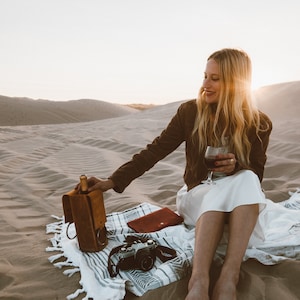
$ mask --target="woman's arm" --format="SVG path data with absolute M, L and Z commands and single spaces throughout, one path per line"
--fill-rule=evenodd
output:
M 267 159 L 267 157 L 266 153 L 269 142 L 269 138 L 272 130 L 272 123 L 271 121 L 265 114 L 261 113 L 261 129 L 259 132 L 259 136 L 253 133 L 253 137 L 250 141 L 252 145 L 251 151 L 250 154 L 250 166 L 252 170 L 256 173 L 259 178 L 261 182 L 263 178 L 265 164 Z
M 135 179 L 143 174 L 154 166 L 159 161 L 175 150 L 185 139 L 186 123 L 194 120 L 190 113 L 191 109 L 195 110 L 195 104 L 190 101 L 180 105 L 175 116 L 171 120 L 166 129 L 162 131 L 161 135 L 157 137 L 140 152 L 134 155 L 131 160 L 120 167 L 109 177 L 114 183 L 114 190 L 120 193 Z

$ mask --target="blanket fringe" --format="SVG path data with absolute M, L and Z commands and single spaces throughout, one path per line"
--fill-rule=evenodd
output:
M 74 267 L 75 268 L 68 269 L 63 272 L 63 274 L 69 277 L 73 276 L 75 273 L 80 272 L 80 268 L 76 268 Z
M 67 267 L 74 267 L 73 263 L 67 260 L 63 262 L 58 262 L 53 264 L 54 266 L 58 268 Z
M 61 228 L 63 224 L 63 223 L 61 220 L 60 222 L 56 222 L 46 225 L 46 231 L 47 235 L 49 233 L 59 233 L 61 232 Z
M 62 253 L 58 254 L 52 256 L 48 258 L 49 262 L 52 263 L 57 260 L 61 258 L 62 257 L 64 257 L 64 254 Z
M 61 247 L 57 246 L 52 246 L 54 247 L 48 247 L 46 248 L 46 252 L 48 252 L 61 251 Z
M 70 300 L 77 298 L 80 294 L 84 293 L 86 291 L 83 289 L 77 289 L 74 293 L 67 296 L 67 299 Z
M 48 259 L 51 264 L 52 262 L 54 266 L 60 269 L 64 267 L 72 267 L 63 271 L 63 274 L 69 277 L 70 277 L 76 273 L 80 272 L 80 268 L 74 266 L 72 262 L 67 259 L 62 251 L 63 251 L 61 245 L 61 235 L 62 229 L 64 222 L 64 217 L 59 217 L 57 216 L 53 215 L 51 216 L 55 219 L 59 221 L 46 225 L 46 232 L 47 234 L 51 233 L 55 235 L 51 238 L 48 240 L 51 242 L 52 246 L 46 248 L 46 252 L 53 252 L 57 251 L 61 253 L 53 255 L 48 258 Z M 67 296 L 67 299 L 71 300 L 77 298 L 80 294 L 85 293 L 85 291 L 82 287 L 82 289 L 78 289 L 74 293 Z M 55 263 L 54 262 L 64 257 L 67 260 Z

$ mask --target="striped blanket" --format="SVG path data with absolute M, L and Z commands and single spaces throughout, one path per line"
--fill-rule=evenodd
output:
M 78 290 L 73 294 L 68 296 L 67 299 L 74 299 L 81 293 L 86 292 L 86 299 L 91 298 L 95 300 L 116 299 L 124 299 L 126 289 L 139 296 L 143 295 L 146 291 L 163 286 L 178 280 L 186 276 L 191 269 L 191 264 L 193 253 L 193 239 L 194 233 L 183 225 L 172 226 L 153 233 L 145 234 L 137 234 L 127 226 L 127 222 L 159 209 L 160 207 L 152 205 L 148 203 L 144 203 L 120 213 L 107 214 L 107 226 L 108 245 L 104 250 L 94 253 L 83 253 L 78 249 L 77 239 L 69 240 L 66 236 L 66 225 L 61 217 L 57 222 L 47 225 L 47 233 L 54 233 L 54 237 L 51 239 L 52 247 L 48 247 L 46 251 L 61 251 L 62 253 L 49 258 L 50 262 L 53 262 L 56 267 L 73 267 L 64 271 L 65 275 L 69 275 L 80 270 L 82 289 Z M 107 269 L 108 257 L 112 249 L 124 243 L 124 241 L 127 235 L 133 235 L 153 239 L 160 245 L 175 249 L 177 253 L 177 257 L 164 263 L 157 258 L 154 267 L 148 272 L 137 270 L 120 271 L 120 274 L 116 278 L 111 278 Z M 69 228 L 69 232 L 71 236 L 76 232 L 73 223 Z M 62 256 L 67 257 L 65 262 L 54 262 Z
M 142 295 L 148 291 L 169 284 L 187 276 L 191 272 L 194 243 L 194 228 L 188 228 L 184 224 L 168 227 L 154 233 L 138 234 L 127 226 L 127 222 L 161 208 L 148 203 L 143 203 L 128 210 L 107 215 L 108 246 L 103 250 L 95 253 L 84 253 L 79 250 L 77 240 L 69 240 L 66 236 L 66 225 L 63 218 L 55 217 L 57 222 L 47 225 L 47 233 L 53 233 L 51 240 L 52 246 L 47 248 L 46 251 L 56 251 L 60 253 L 50 256 L 49 261 L 59 268 L 64 267 L 64 274 L 71 276 L 75 272 L 81 272 L 80 283 L 82 287 L 66 298 L 73 299 L 81 294 L 85 295 L 83 299 L 106 300 L 110 299 L 115 300 L 123 299 L 127 290 L 138 296 Z M 254 258 L 267 265 L 275 264 L 287 258 L 300 259 L 300 189 L 290 197 L 290 199 L 279 204 L 275 204 L 270 200 L 261 218 L 265 223 L 265 243 L 248 249 L 245 255 L 245 259 Z M 155 240 L 161 245 L 175 249 L 178 257 L 163 263 L 157 258 L 153 268 L 147 272 L 136 270 L 121 271 L 117 277 L 111 278 L 107 269 L 108 256 L 113 248 L 123 244 L 127 235 L 134 235 Z M 220 244 L 215 259 L 222 260 L 226 250 L 226 245 Z M 69 228 L 70 235 L 75 234 L 75 229 L 73 223 Z M 64 261 L 60 261 L 62 257 L 66 257 Z M 289 223 L 285 224 L 287 219 Z

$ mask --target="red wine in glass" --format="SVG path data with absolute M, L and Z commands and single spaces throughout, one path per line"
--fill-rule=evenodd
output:
M 212 176 L 213 178 L 213 170 L 215 167 L 215 162 L 217 161 L 216 156 L 219 154 L 223 154 L 227 153 L 227 147 L 217 147 L 207 146 L 207 148 L 205 154 L 205 163 L 209 171 L 207 180 L 202 181 L 202 183 L 210 184 L 215 184 L 213 181 Z
M 205 164 L 209 170 L 210 170 L 215 168 L 216 157 L 214 156 L 209 156 L 205 157 Z

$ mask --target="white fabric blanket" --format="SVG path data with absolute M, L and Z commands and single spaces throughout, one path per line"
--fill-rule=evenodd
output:
M 191 271 L 194 243 L 194 228 L 188 228 L 183 224 L 166 228 L 154 233 L 139 234 L 143 237 L 154 239 L 161 245 L 176 249 L 177 257 L 164 263 L 157 259 L 153 268 L 147 272 L 137 270 L 123 271 L 115 278 L 111 278 L 107 269 L 108 255 L 113 248 L 123 243 L 127 234 L 140 236 L 127 226 L 127 222 L 161 208 L 147 203 L 145 203 L 119 213 L 107 214 L 108 245 L 104 250 L 96 253 L 83 253 L 78 249 L 77 239 L 69 240 L 66 236 L 66 225 L 63 218 L 55 217 L 57 222 L 47 225 L 47 232 L 55 235 L 50 239 L 52 246 L 47 248 L 46 251 L 60 251 L 48 259 L 58 268 L 67 267 L 63 273 L 70 276 L 79 271 L 81 275 L 80 283 L 83 288 L 66 297 L 72 300 L 82 293 L 86 293 L 83 299 L 106 300 L 110 299 L 119 300 L 124 298 L 126 289 L 139 296 L 150 290 L 169 284 L 184 277 Z M 266 265 L 272 265 L 286 259 L 300 259 L 300 188 L 287 200 L 277 204 L 269 200 L 267 206 L 260 214 L 258 224 L 263 230 L 264 241 L 259 240 L 255 246 L 247 249 L 244 259 L 254 258 Z M 222 259 L 226 250 L 226 244 L 220 244 L 215 259 Z M 72 224 L 69 228 L 71 236 L 76 231 Z M 66 261 L 54 262 L 62 257 L 66 257 Z

